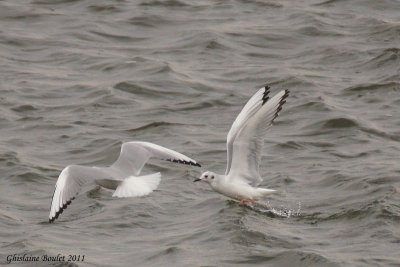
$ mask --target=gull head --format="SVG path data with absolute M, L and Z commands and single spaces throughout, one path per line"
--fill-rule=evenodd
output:
M 200 178 L 195 179 L 194 182 L 203 181 L 208 183 L 211 184 L 217 176 L 214 172 L 207 171 L 203 173 L 200 177 Z

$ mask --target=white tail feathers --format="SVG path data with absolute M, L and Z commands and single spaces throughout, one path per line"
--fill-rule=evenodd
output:
M 161 178 L 160 172 L 152 174 L 143 176 L 132 176 L 120 182 L 118 186 L 113 194 L 113 197 L 133 197 L 144 196 L 149 194 L 157 188 L 160 182 Z
M 260 196 L 263 196 L 271 193 L 275 193 L 276 191 L 277 190 L 262 188 L 257 188 L 257 194 L 258 192 Z

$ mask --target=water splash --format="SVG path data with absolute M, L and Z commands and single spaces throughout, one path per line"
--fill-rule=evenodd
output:
M 298 202 L 298 204 L 296 208 L 291 208 L 290 206 L 286 207 L 282 205 L 279 207 L 275 207 L 271 205 L 269 201 L 265 202 L 267 203 L 258 203 L 249 207 L 259 212 L 285 218 L 298 217 L 301 215 L 301 202 Z

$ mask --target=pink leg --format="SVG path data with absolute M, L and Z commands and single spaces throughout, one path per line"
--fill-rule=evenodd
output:
M 256 203 L 256 201 L 252 199 L 248 199 L 242 198 L 244 199 L 240 199 L 239 206 L 243 207 L 245 205 L 248 203 L 252 203 L 252 204 Z

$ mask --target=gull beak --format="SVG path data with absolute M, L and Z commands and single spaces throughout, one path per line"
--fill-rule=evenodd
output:
M 199 178 L 196 179 L 192 182 L 197 182 L 202 180 Z

